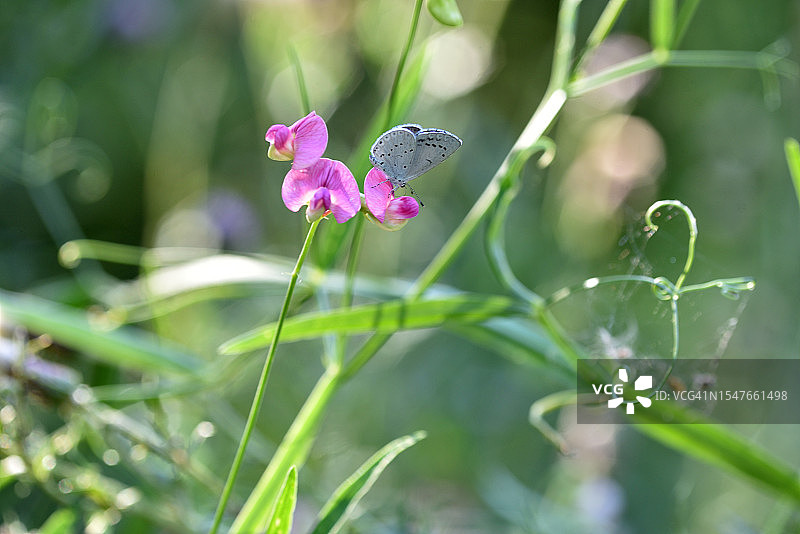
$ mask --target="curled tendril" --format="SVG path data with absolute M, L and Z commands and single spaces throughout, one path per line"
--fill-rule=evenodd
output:
M 655 277 L 652 282 L 652 290 L 657 299 L 664 301 L 675 300 L 679 297 L 679 292 L 675 285 L 670 281 L 664 277 Z
M 520 298 L 535 306 L 540 306 L 544 301 L 540 296 L 531 290 L 516 277 L 512 270 L 505 251 L 505 229 L 504 225 L 509 207 L 520 190 L 520 182 L 519 177 L 524 166 L 533 154 L 541 152 L 536 164 L 541 168 L 548 166 L 553 159 L 556 148 L 555 143 L 547 137 L 542 137 L 530 146 L 519 149 L 511 160 L 506 173 L 499 184 L 501 190 L 494 207 L 488 218 L 488 225 L 485 237 L 485 246 L 491 267 L 500 282 L 510 291 Z
M 652 218 L 654 214 L 658 215 L 657 210 L 665 206 L 674 208 L 680 211 L 685 215 L 689 229 L 689 236 L 686 261 L 683 270 L 674 285 L 675 291 L 679 291 L 687 275 L 690 270 L 694 259 L 695 245 L 698 233 L 697 222 L 695 217 L 690 209 L 678 200 L 663 200 L 656 202 L 649 207 L 645 215 L 645 222 L 650 228 L 653 233 L 658 230 L 658 225 L 653 222 Z
M 697 284 L 684 287 L 680 292 L 685 293 L 712 288 L 719 288 L 722 295 L 729 299 L 736 300 L 745 292 L 753 291 L 756 285 L 754 279 L 750 277 L 738 277 L 740 278 L 720 279 L 714 280 L 700 284 Z

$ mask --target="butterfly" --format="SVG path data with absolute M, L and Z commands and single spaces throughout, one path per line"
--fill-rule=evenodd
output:
M 395 127 L 380 135 L 371 147 L 370 158 L 372 165 L 383 171 L 392 187 L 393 191 L 398 188 L 405 187 L 409 181 L 418 177 L 442 162 L 455 152 L 462 145 L 462 141 L 455 135 L 442 129 L 424 128 L 417 124 L 403 124 Z

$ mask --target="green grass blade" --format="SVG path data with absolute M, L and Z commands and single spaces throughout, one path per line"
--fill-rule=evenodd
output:
M 684 0 L 679 9 L 675 26 L 675 33 L 672 45 L 674 48 L 678 48 L 682 40 L 699 5 L 701 0 Z
M 230 532 L 259 532 L 264 530 L 269 517 L 270 507 L 277 497 L 284 474 L 292 465 L 299 467 L 303 465 L 314 440 L 323 413 L 331 397 L 340 383 L 338 374 L 327 371 L 320 379 L 308 397 L 269 463 L 267 467 L 236 518 Z
M 448 330 L 474 343 L 482 346 L 516 363 L 524 365 L 544 365 L 557 370 L 571 383 L 574 379 L 574 367 L 562 356 L 562 352 L 539 324 L 524 318 L 502 318 L 498 317 L 479 324 L 452 324 L 447 326 Z
M 72 532 L 74 532 L 74 525 L 76 520 L 76 516 L 74 511 L 66 508 L 62 508 L 51 514 L 39 530 L 39 534 L 62 534 Z
M 608 36 L 614 26 L 628 0 L 610 0 L 607 4 L 589 35 L 584 49 L 581 53 L 579 58 L 573 71 L 573 76 L 583 72 L 583 66 L 585 62 Z
M 796 502 L 800 502 L 800 476 L 796 471 L 753 443 L 738 435 L 725 426 L 708 421 L 706 425 L 702 416 L 668 403 L 654 403 L 650 408 L 637 413 L 637 418 L 652 424 L 636 425 L 637 430 L 683 453 L 727 470 L 755 481 L 779 494 L 790 498 Z
M 325 534 L 338 532 L 349 519 L 358 503 L 369 490 L 386 467 L 393 461 L 396 456 L 425 437 L 425 432 L 417 432 L 393 441 L 379 451 L 363 464 L 344 482 L 340 485 L 320 512 L 320 520 L 311 534 Z
M 295 71 L 299 95 L 304 115 L 308 115 L 312 110 L 312 108 L 308 94 L 306 82 L 301 63 L 294 46 L 290 44 L 288 50 L 290 61 Z
M 297 468 L 293 465 L 289 469 L 280 494 L 276 503 L 275 508 L 269 522 L 266 534 L 289 534 L 291 530 L 292 520 L 297 497 Z
M 90 322 L 87 312 L 31 296 L 0 291 L 0 309 L 4 315 L 19 323 L 35 334 L 47 334 L 56 342 L 77 351 L 82 352 L 108 363 L 135 370 L 159 373 L 196 373 L 202 365 L 196 358 L 178 348 L 169 345 L 146 332 L 130 327 L 123 327 L 107 330 Z
M 651 0 L 651 43 L 655 52 L 663 52 L 669 50 L 672 45 L 675 23 L 675 4 L 674 0 Z
M 328 311 L 303 314 L 286 320 L 281 335 L 281 341 L 292 341 L 314 338 L 333 333 L 355 334 L 373 332 L 394 332 L 400 330 L 434 327 L 449 323 L 476 323 L 495 317 L 524 313 L 524 309 L 515 301 L 507 297 L 466 294 L 460 294 L 438 299 L 426 299 L 417 301 L 397 300 Z M 269 344 L 276 324 L 272 323 L 254 329 L 223 344 L 219 349 L 222 354 L 231 355 L 257 350 Z
M 785 150 L 785 155 L 798 200 L 800 204 L 800 143 L 795 139 L 789 138 L 785 140 L 784 148 Z

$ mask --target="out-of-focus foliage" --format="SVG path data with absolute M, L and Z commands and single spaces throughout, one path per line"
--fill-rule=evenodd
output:
M 9 0 L 0 7 L 0 380 L 0 532 L 57 532 L 76 524 L 87 532 L 206 531 L 245 419 L 257 375 L 258 358 L 217 354 L 219 344 L 273 319 L 305 230 L 304 219 L 285 210 L 279 196 L 285 166 L 267 159 L 264 132 L 271 123 L 292 124 L 303 112 L 289 46 L 300 59 L 312 108 L 328 121 L 330 157 L 364 166 L 373 122 L 389 91 L 414 4 L 403 0 L 327 0 L 313 1 Z M 306 532 L 334 489 L 381 446 L 397 436 L 425 428 L 428 437 L 395 461 L 365 499 L 354 532 L 564 532 L 789 531 L 799 523 L 796 510 L 753 484 L 687 458 L 628 428 L 576 426 L 568 411 L 555 423 L 575 453 L 565 458 L 526 422 L 531 402 L 573 383 L 548 357 L 555 348 L 526 323 L 496 321 L 398 333 L 333 400 L 300 480 L 294 527 Z M 522 282 L 546 295 L 592 276 L 656 266 L 657 272 L 681 273 L 686 229 L 667 224 L 643 250 L 640 214 L 657 198 L 677 198 L 694 210 L 701 230 L 691 282 L 751 274 L 759 284 L 746 303 L 701 295 L 690 301 L 682 347 L 695 357 L 797 357 L 800 308 L 798 206 L 783 151 L 784 138 L 800 136 L 797 81 L 780 78 L 776 87 L 752 70 L 671 68 L 635 76 L 569 101 L 552 135 L 559 149 L 548 170 L 524 169 L 522 187 L 505 223 L 509 262 Z M 548 81 L 558 1 L 462 0 L 431 2 L 430 11 L 464 25 L 448 29 L 424 12 L 407 68 L 419 75 L 420 96 L 402 101 L 403 120 L 456 132 L 465 143 L 458 155 L 414 184 L 426 207 L 401 233 L 365 229 L 355 304 L 376 307 L 374 300 L 400 296 L 464 217 L 541 99 Z M 691 50 L 776 50 L 798 61 L 800 4 L 795 0 L 754 3 L 707 0 L 699 4 L 679 46 Z M 321 371 L 322 341 L 281 344 L 262 413 L 231 503 L 236 510 L 243 504 Z M 609 353 L 660 346 L 648 326 L 617 310 L 637 303 L 596 292 L 560 311 L 569 336 L 594 351 Z M 651 49 L 650 2 L 628 2 L 608 39 L 581 65 L 590 74 Z M 435 288 L 444 303 L 467 297 L 448 295 L 453 286 L 478 295 L 507 293 L 493 276 L 480 239 L 474 240 Z M 773 427 L 738 429 L 790 465 L 798 465 L 797 428 Z M 306 268 L 291 312 L 317 312 L 304 300 L 315 290 L 338 295 L 343 264 L 328 274 Z M 102 261 L 72 258 L 64 243 L 83 238 L 131 246 L 98 253 Z M 605 3 L 583 2 L 577 36 L 585 42 Z M 74 337 L 70 343 L 36 335 L 56 325 Z M 254 258 L 223 256 L 219 252 L 271 255 Z M 111 330 L 118 346 L 104 345 Z

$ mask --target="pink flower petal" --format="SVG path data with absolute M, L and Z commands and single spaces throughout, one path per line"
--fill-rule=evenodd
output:
M 267 131 L 265 136 L 265 140 L 275 145 L 280 149 L 285 149 L 291 136 L 291 132 L 289 128 L 282 124 L 277 124 L 270 127 Z
M 417 202 L 413 197 L 407 196 L 400 197 L 390 201 L 385 215 L 386 223 L 397 222 L 415 217 L 419 214 L 419 206 Z
M 307 169 L 293 169 L 288 172 L 282 186 L 282 197 L 285 204 L 290 211 L 297 211 L 304 205 L 311 203 L 312 216 L 320 207 L 320 202 L 327 203 L 326 210 L 331 210 L 337 222 L 342 223 L 353 217 L 360 209 L 360 196 L 358 186 L 350 171 L 342 162 L 321 157 L 317 162 Z
M 294 157 L 294 149 L 292 141 L 293 135 L 285 125 L 273 125 L 267 132 L 264 139 L 269 142 L 270 146 L 268 150 L 268 158 L 279 161 L 291 161 Z
M 319 160 L 326 149 L 328 138 L 327 128 L 324 120 L 313 112 L 294 123 L 289 129 L 294 133 L 294 160 L 293 167 L 299 169 L 308 168 Z
M 384 222 L 385 213 L 389 204 L 390 200 L 394 198 L 391 186 L 385 173 L 381 170 L 377 168 L 372 168 L 368 173 L 365 179 L 364 191 L 367 207 L 374 217 L 381 222 Z
M 321 187 L 315 191 L 309 203 L 306 213 L 306 217 L 309 222 L 313 222 L 323 216 L 331 208 L 331 199 L 330 190 L 324 187 Z
M 323 179 L 322 184 L 331 191 L 331 210 L 337 222 L 341 223 L 345 222 L 354 216 L 361 208 L 360 193 L 357 183 L 349 169 L 342 162 L 334 160 L 327 160 L 331 163 L 328 168 L 328 172 Z M 323 157 L 320 161 L 326 161 Z
M 316 180 L 310 171 L 306 169 L 293 169 L 287 173 L 282 185 L 281 194 L 284 203 L 289 210 L 296 212 L 304 205 L 309 203 L 318 187 Z

